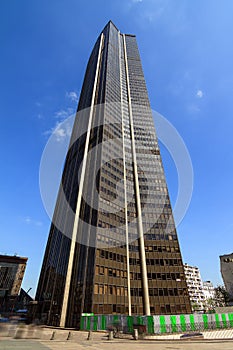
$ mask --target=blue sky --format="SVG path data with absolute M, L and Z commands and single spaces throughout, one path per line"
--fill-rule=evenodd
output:
M 15 254 L 29 257 L 23 288 L 33 288 L 30 294 L 34 295 L 47 239 L 50 222 L 42 203 L 39 186 L 39 166 L 42 153 L 51 131 L 55 125 L 75 111 L 88 57 L 98 35 L 110 18 L 122 32 L 136 34 L 137 38 L 152 108 L 167 118 L 176 128 L 184 140 L 191 156 L 194 172 L 194 187 L 192 200 L 187 213 L 178 230 L 184 262 L 199 266 L 203 280 L 211 280 L 216 284 L 222 282 L 219 270 L 219 255 L 233 251 L 233 188 L 232 184 L 233 160 L 232 146 L 233 114 L 233 44 L 232 40 L 233 24 L 232 20 L 233 2 L 225 0 L 221 2 L 213 0 L 180 1 L 166 0 L 117 0 L 113 1 L 53 0 L 48 1 L 4 0 L 0 2 L 0 37 L 1 47 L 0 64 L 1 68 L 0 85 L 1 146 L 0 203 L 1 233 L 0 253 Z M 177 195 L 177 174 L 173 161 L 163 146 L 162 152 L 169 190 L 173 205 Z M 61 129 L 60 138 L 66 135 Z

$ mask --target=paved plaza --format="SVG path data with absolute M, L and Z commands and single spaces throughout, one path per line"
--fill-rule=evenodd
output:
M 99 350 L 142 350 L 186 350 L 208 350 L 233 350 L 233 340 L 221 341 L 160 341 L 137 341 L 133 340 L 93 341 L 70 342 L 68 341 L 65 342 L 61 341 L 48 341 L 16 340 L 2 339 L 0 342 L 0 350 L 50 350 L 78 350 L 82 349 Z
M 203 332 L 204 339 L 193 338 L 188 340 L 180 339 L 181 334 L 169 334 L 160 336 L 156 335 L 145 338 L 138 340 L 134 340 L 131 334 L 121 335 L 121 338 L 115 338 L 109 341 L 107 332 L 93 332 L 59 329 L 49 327 L 19 326 L 8 324 L 2 326 L 0 334 L 0 350 L 78 350 L 82 349 L 99 350 L 154 350 L 233 350 L 233 329 L 207 332 Z

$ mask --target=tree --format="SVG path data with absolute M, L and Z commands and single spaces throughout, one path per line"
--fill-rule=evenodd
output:
M 215 289 L 215 307 L 222 307 L 226 306 L 229 300 L 229 295 L 224 286 L 218 285 Z
M 192 311 L 195 312 L 199 310 L 200 308 L 199 304 L 196 302 L 191 302 Z
M 205 307 L 207 311 L 212 311 L 214 310 L 216 306 L 216 302 L 214 298 L 208 298 L 205 302 Z

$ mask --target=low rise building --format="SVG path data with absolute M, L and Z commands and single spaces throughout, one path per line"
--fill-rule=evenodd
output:
M 216 294 L 215 289 L 211 281 L 204 281 L 203 284 L 203 291 L 205 299 L 205 310 L 208 311 L 214 310 L 218 304 L 217 300 L 216 299 Z
M 204 281 L 203 284 L 203 291 L 205 298 L 205 300 L 212 299 L 216 298 L 215 297 L 215 289 L 211 281 Z
M 28 258 L 24 257 L 13 256 L 5 255 L 0 255 L 0 311 L 8 311 L 13 308 L 17 297 L 19 294 L 26 267 L 27 262 Z

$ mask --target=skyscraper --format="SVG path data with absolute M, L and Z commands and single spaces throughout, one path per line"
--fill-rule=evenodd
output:
M 47 324 L 74 327 L 78 326 L 81 313 L 110 314 L 115 313 L 140 315 L 190 313 L 191 309 L 180 250 L 157 139 L 135 35 L 121 34 L 110 20 L 96 41 L 87 66 L 68 152 L 66 159 L 36 295 L 39 305 L 39 311 Z

